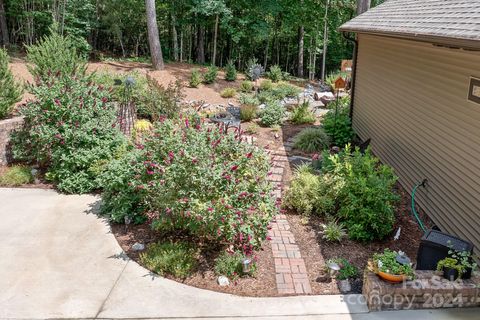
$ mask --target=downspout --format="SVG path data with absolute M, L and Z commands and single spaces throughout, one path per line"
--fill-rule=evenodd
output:
M 351 120 L 351 124 L 353 124 L 353 114 L 355 95 L 356 73 L 357 75 L 357 65 L 358 43 L 358 39 L 349 37 L 347 32 L 342 32 L 343 37 L 347 40 L 353 42 L 354 46 L 354 49 L 352 61 L 352 70 L 351 91 L 351 100 L 350 105 L 349 116 Z

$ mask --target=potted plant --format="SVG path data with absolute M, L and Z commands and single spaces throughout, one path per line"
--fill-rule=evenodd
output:
M 443 271 L 443 276 L 444 278 L 452 281 L 456 280 L 459 276 L 463 274 L 465 270 L 464 266 L 460 264 L 459 263 L 457 259 L 449 257 L 448 257 L 441 260 L 437 263 L 437 271 Z
M 355 278 L 358 274 L 358 269 L 347 260 L 344 258 L 334 258 L 336 259 L 331 259 L 327 261 L 328 265 L 338 265 L 339 269 L 335 277 L 338 281 L 339 288 L 342 293 L 346 293 L 352 290 L 350 280 Z
M 370 270 L 376 273 L 380 278 L 389 282 L 396 283 L 402 282 L 402 281 L 414 278 L 414 272 L 410 260 L 406 257 L 404 253 L 400 251 L 396 252 L 386 248 L 382 254 L 378 253 L 375 253 L 372 260 L 369 263 Z
M 450 249 L 448 252 L 450 258 L 454 259 L 461 268 L 459 271 L 459 275 L 460 275 L 462 279 L 470 279 L 472 271 L 476 269 L 477 265 L 474 260 L 470 252 L 466 251 L 459 251 L 454 249 L 450 242 L 448 245 Z M 438 271 L 438 264 L 437 269 Z

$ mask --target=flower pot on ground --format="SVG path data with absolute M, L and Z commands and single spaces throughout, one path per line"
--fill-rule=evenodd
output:
M 459 274 L 458 270 L 454 268 L 450 268 L 444 267 L 443 270 L 443 276 L 444 278 L 449 280 L 452 281 L 456 280 L 459 276 Z
M 437 270 L 443 270 L 439 267 L 452 267 L 457 269 L 461 278 L 465 280 L 470 278 L 473 270 L 475 270 L 477 266 L 472 256 L 471 252 L 465 251 L 458 251 L 454 249 L 451 243 L 448 243 L 450 250 L 448 251 L 449 257 L 442 260 L 438 262 L 437 266 Z M 453 263 L 455 260 L 455 264 Z

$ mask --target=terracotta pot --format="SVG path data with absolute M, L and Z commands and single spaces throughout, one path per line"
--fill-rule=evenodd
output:
M 379 271 L 377 273 L 380 278 L 386 281 L 394 283 L 398 283 L 403 282 L 403 281 L 408 279 L 408 277 L 404 275 L 394 275 L 387 273 Z

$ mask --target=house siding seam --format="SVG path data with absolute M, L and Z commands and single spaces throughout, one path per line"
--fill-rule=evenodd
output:
M 358 34 L 360 44 L 357 60 L 357 74 L 353 115 L 353 127 L 362 140 L 370 138 L 373 151 L 386 163 L 393 167 L 403 187 L 410 192 L 416 183 L 428 178 L 428 188 L 419 188 L 415 199 L 419 205 L 442 230 L 472 241 L 476 248 L 476 254 L 480 252 L 480 105 L 467 100 L 470 76 L 480 77 L 480 52 L 437 47 L 427 43 L 363 34 Z

